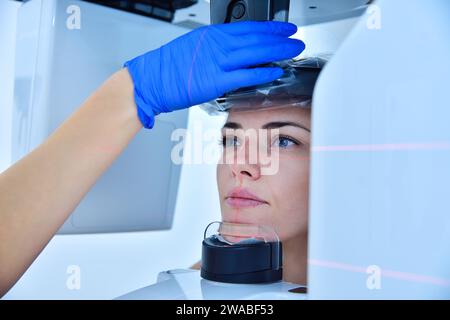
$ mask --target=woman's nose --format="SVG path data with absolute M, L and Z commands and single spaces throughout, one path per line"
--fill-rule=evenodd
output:
M 239 179 L 246 178 L 253 180 L 259 179 L 261 172 L 260 166 L 257 159 L 258 159 L 257 150 L 258 150 L 254 141 L 249 141 L 247 138 L 244 146 L 235 150 L 236 152 L 233 163 L 231 164 L 231 168 L 233 176 L 239 178 Z
M 246 163 L 244 164 L 232 164 L 231 167 L 232 172 L 233 176 L 239 179 L 246 179 L 255 180 L 259 179 L 261 175 L 259 165 L 255 164 L 250 164 Z

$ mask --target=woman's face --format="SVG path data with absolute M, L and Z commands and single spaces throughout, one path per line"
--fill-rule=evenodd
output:
M 306 234 L 308 219 L 308 197 L 310 146 L 310 109 L 304 109 L 293 107 L 282 108 L 252 111 L 231 111 L 222 131 L 224 147 L 221 160 L 217 167 L 217 177 L 222 217 L 223 221 L 228 222 L 272 226 L 282 241 Z M 262 157 L 252 158 L 251 153 L 256 147 L 258 154 L 269 155 L 263 162 Z M 272 170 L 265 170 L 268 166 L 267 159 L 271 161 Z M 248 128 L 250 133 L 256 131 L 258 135 L 246 134 Z M 278 162 L 274 170 L 272 165 Z

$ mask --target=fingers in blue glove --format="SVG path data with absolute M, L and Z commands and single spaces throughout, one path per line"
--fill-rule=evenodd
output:
M 289 37 L 297 32 L 297 27 L 295 24 L 283 22 L 273 21 L 266 21 L 262 22 L 254 21 L 246 21 L 244 22 L 239 22 L 227 24 L 216 25 L 219 29 L 232 35 L 242 35 L 246 34 L 259 33 L 270 34 Z
M 227 46 L 229 50 L 236 50 L 241 49 L 244 47 L 251 47 L 261 45 L 261 46 L 279 44 L 291 39 L 287 37 L 276 35 L 267 34 L 269 35 L 254 33 L 256 34 L 248 34 L 237 37 L 235 36 L 226 35 L 222 41 L 227 41 Z
M 284 39 L 286 40 L 271 44 L 267 44 L 263 46 L 259 45 L 248 47 L 233 51 L 228 55 L 227 60 L 223 62 L 222 67 L 228 71 L 271 62 L 292 58 L 300 54 L 305 49 L 305 45 L 302 41 L 295 39 Z

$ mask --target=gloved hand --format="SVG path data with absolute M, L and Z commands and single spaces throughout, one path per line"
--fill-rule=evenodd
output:
M 134 94 L 140 120 L 145 128 L 152 128 L 154 124 L 154 117 L 160 113 L 177 110 L 212 100 L 238 88 L 257 85 L 272 81 L 282 76 L 283 72 L 281 68 L 248 68 L 261 64 L 287 59 L 297 56 L 304 50 L 305 46 L 302 41 L 288 38 L 297 31 L 297 27 L 293 24 L 281 22 L 240 22 L 228 24 L 214 25 L 199 28 L 190 32 L 155 50 L 151 51 L 125 63 L 134 83 Z

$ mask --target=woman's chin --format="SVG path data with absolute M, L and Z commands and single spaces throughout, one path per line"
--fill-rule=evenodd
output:
M 253 207 L 255 208 L 232 209 L 228 209 L 222 213 L 222 221 L 230 223 L 248 224 L 259 225 L 267 225 L 266 221 L 271 219 L 264 218 L 267 216 L 267 212 L 263 212 L 266 210 L 261 210 L 261 208 Z

